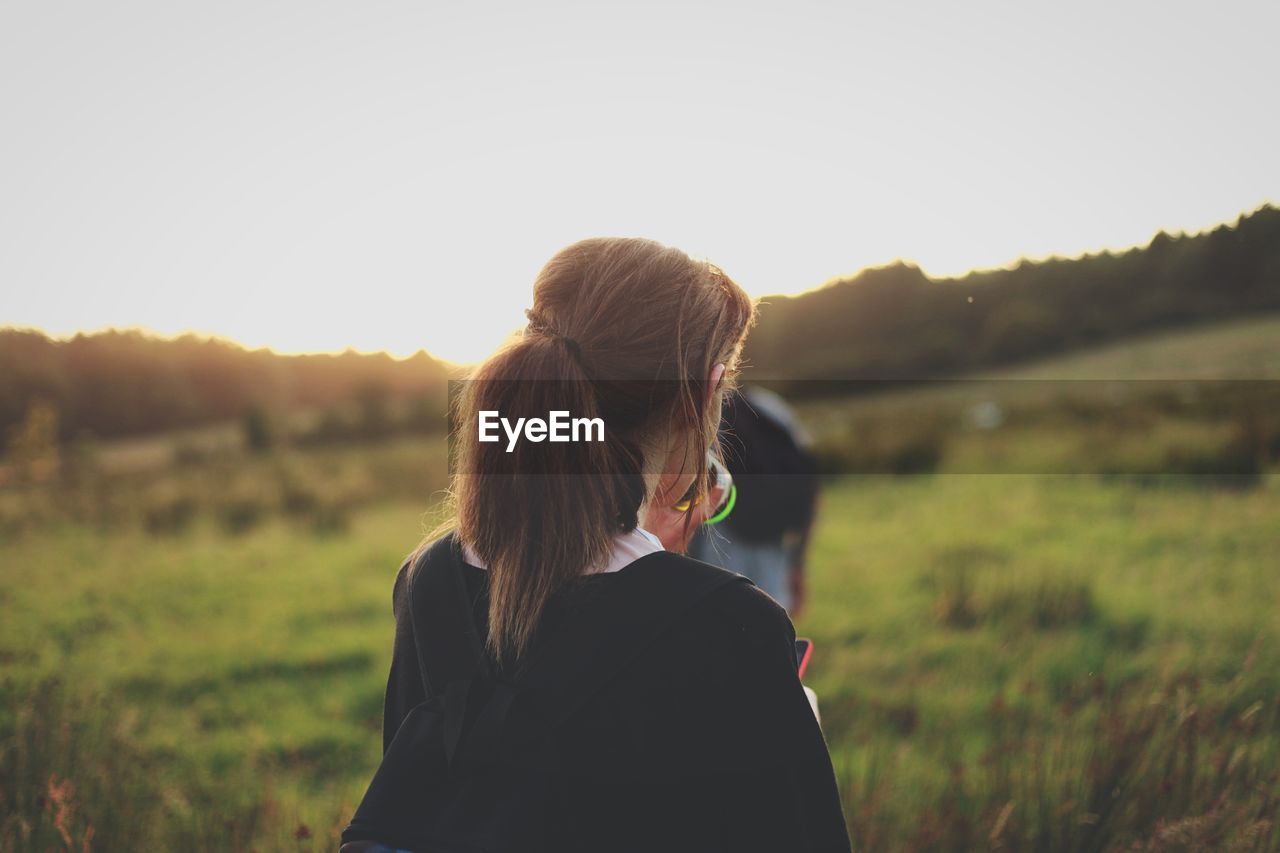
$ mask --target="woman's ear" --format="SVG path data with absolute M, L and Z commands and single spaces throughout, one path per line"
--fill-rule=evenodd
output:
M 709 406 L 715 394 L 726 371 L 726 365 L 722 363 L 717 363 L 712 368 L 708 377 L 708 381 L 706 395 L 704 401 L 704 406 Z

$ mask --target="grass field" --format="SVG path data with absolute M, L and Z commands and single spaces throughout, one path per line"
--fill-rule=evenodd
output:
M 1243 492 L 1098 482 L 1090 477 L 944 476 L 846 478 L 828 489 L 814 552 L 811 607 L 798 626 L 817 643 L 812 673 L 855 837 L 874 849 L 968 843 L 996 836 L 1017 847 L 1091 848 L 1097 843 L 1150 839 L 1161 821 L 1216 814 L 1243 802 L 1249 814 L 1273 815 L 1280 754 L 1280 573 L 1280 482 Z M 89 827 L 105 849 L 136 833 L 167 849 L 326 848 L 358 797 L 378 756 L 381 699 L 391 640 L 389 589 L 395 569 L 422 529 L 422 509 L 396 504 L 362 512 L 346 535 L 316 536 L 275 520 L 239 538 L 202 526 L 170 538 L 66 528 L 28 535 L 6 547 L 0 591 L 0 653 L 4 662 L 4 812 L 0 847 L 41 850 L 59 845 L 57 786 L 70 782 L 62 824 L 77 847 Z M 1111 749 L 1135 752 L 1128 767 L 1112 768 L 1105 816 L 1089 781 Z M 1188 719 L 1200 744 L 1187 753 Z
M 1082 409 L 1010 397 L 1000 429 L 944 431 L 928 474 L 834 476 L 825 491 L 810 566 L 810 603 L 797 628 L 816 641 L 809 682 L 817 691 L 852 834 L 858 849 L 1168 850 L 1280 848 L 1280 474 L 1264 440 L 1245 477 L 1166 476 L 1160 466 L 1199 446 L 1211 462 L 1233 462 L 1243 412 L 1142 404 L 1135 416 L 1108 422 L 1088 400 Z M 402 557 L 423 535 L 431 491 L 443 477 L 441 449 L 425 440 L 167 462 L 163 443 L 147 442 L 150 463 L 51 484 L 0 490 L 0 849 L 331 850 L 379 758 L 381 706 L 392 636 L 390 585 Z M 1101 378 L 1202 354 L 1199 364 L 1231 371 L 1275 363 L 1277 320 L 1265 320 L 1146 341 L 1029 368 L 1043 376 Z M 886 406 L 941 423 L 956 414 L 946 392 L 924 389 L 894 400 L 823 401 L 807 408 L 812 421 L 872 422 Z M 1091 463 L 1109 454 L 1146 475 L 1117 477 Z M 853 432 L 832 445 L 837 452 L 863 453 Z M 1033 473 L 956 473 L 1001 467 Z
M 1277 610 L 1280 494 L 1275 477 L 1254 493 L 1100 483 L 1092 478 L 976 475 L 846 480 L 829 493 L 816 546 L 813 607 L 798 627 L 813 636 L 818 652 L 811 684 L 820 694 L 855 838 L 870 848 L 966 846 L 1002 839 L 1014 849 L 1092 849 L 1155 837 L 1158 825 L 1211 814 L 1222 795 L 1243 797 L 1261 817 L 1274 817 L 1275 772 L 1280 766 L 1280 614 Z

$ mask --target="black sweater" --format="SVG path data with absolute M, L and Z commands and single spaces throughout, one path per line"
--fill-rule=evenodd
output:
M 784 610 L 753 585 L 727 584 L 700 601 L 563 727 L 559 736 L 577 833 L 591 853 L 712 851 L 848 851 L 849 842 L 827 747 L 796 674 L 794 630 Z M 384 751 L 410 709 L 425 699 L 408 607 L 406 563 L 396 578 L 393 596 L 396 636 L 384 708 Z M 592 575 L 562 594 L 544 618 L 554 620 L 560 607 L 588 604 L 592 594 L 624 573 L 645 571 L 646 560 L 689 560 L 663 551 L 642 558 L 618 572 Z M 487 571 L 468 565 L 463 568 L 482 640 L 487 626 Z

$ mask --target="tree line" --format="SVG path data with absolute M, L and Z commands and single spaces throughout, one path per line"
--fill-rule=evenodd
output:
M 1280 209 L 1266 205 L 1234 222 L 1197 235 L 1158 234 L 1147 246 L 1126 251 L 1018 264 L 1015 268 L 976 272 L 957 278 L 933 279 L 906 262 L 868 270 L 800 296 L 766 298 L 745 352 L 755 378 L 780 380 L 802 394 L 810 380 L 893 380 L 933 378 L 1012 363 L 1156 329 L 1280 309 Z M 423 352 L 401 361 L 384 353 L 287 356 L 191 335 L 167 341 L 130 331 L 112 331 L 59 341 L 33 330 L 5 329 L 0 330 L 0 437 L 14 435 L 36 403 L 56 410 L 59 437 L 114 437 L 242 418 L 256 411 L 295 408 L 331 412 L 344 405 L 363 411 L 362 422 L 378 424 L 387 400 L 442 399 L 450 368 Z
M 373 410 L 385 399 L 443 398 L 449 367 L 421 351 L 407 359 L 395 359 L 385 353 L 361 354 L 280 355 L 266 349 L 248 350 L 227 341 L 187 335 L 169 341 L 133 331 L 111 331 L 59 341 L 33 330 L 0 329 L 0 436 L 11 435 L 26 421 L 33 404 L 55 409 L 61 439 L 81 436 L 116 437 L 232 420 L 257 412 L 283 412 L 292 408 L 327 412 L 346 404 Z
M 796 297 L 767 297 L 744 353 L 756 376 L 776 380 L 800 394 L 809 380 L 885 380 L 928 379 L 1010 364 L 1162 328 L 1280 309 L 1280 210 L 1268 204 L 1235 222 L 1198 235 L 1158 234 L 1147 246 L 1118 253 L 1105 252 L 1074 259 L 1020 262 L 1015 268 L 976 272 L 957 278 L 931 279 L 915 266 L 903 263 L 871 269 Z

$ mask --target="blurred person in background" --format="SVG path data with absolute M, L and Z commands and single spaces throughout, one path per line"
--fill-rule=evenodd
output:
M 731 514 L 721 524 L 701 527 L 688 549 L 691 557 L 743 574 L 784 607 L 795 620 L 804 608 L 806 595 L 805 568 L 811 531 L 816 516 L 819 488 L 816 458 L 809 449 L 810 439 L 792 409 L 777 394 L 758 386 L 747 386 L 725 400 L 721 430 L 722 455 L 737 488 L 737 499 Z

